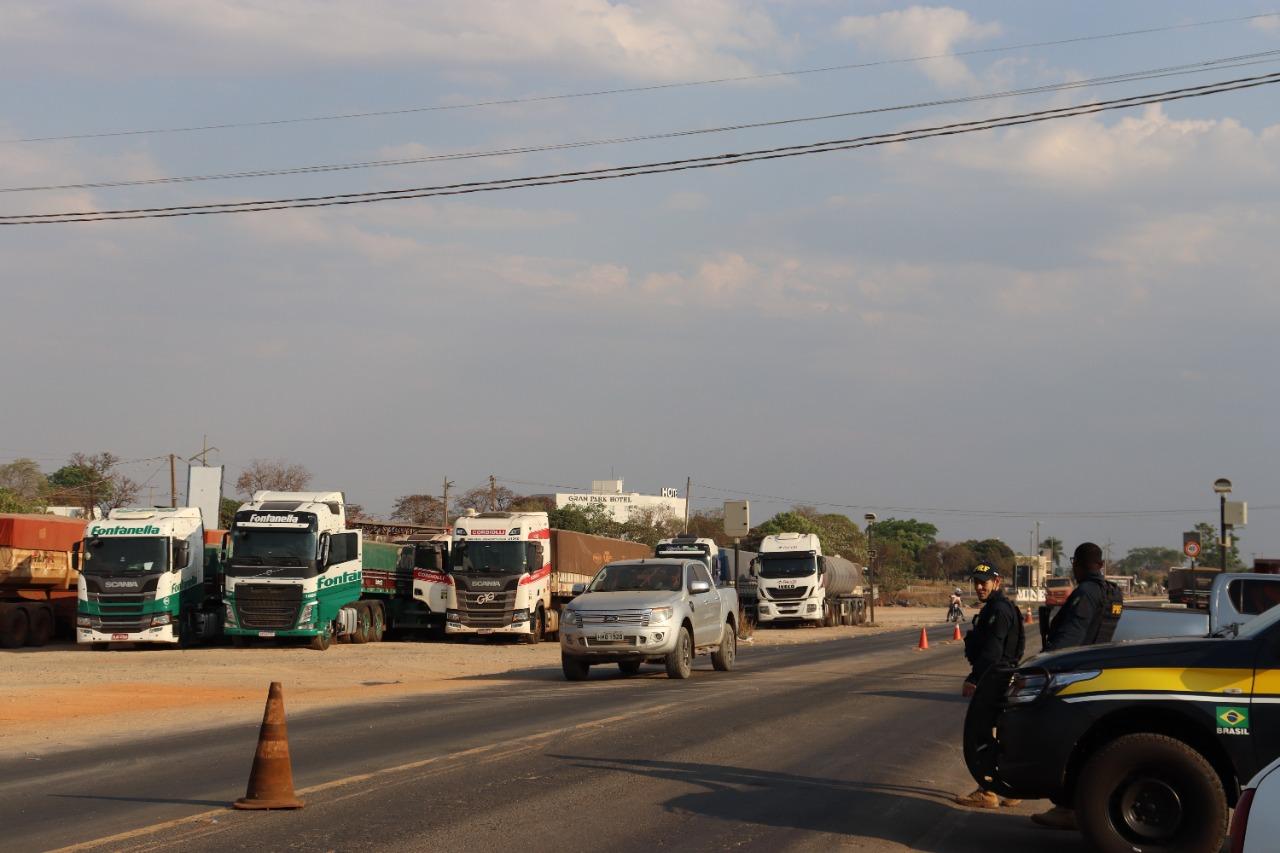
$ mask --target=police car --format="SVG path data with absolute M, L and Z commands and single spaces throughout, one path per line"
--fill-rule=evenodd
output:
M 1018 668 L 994 670 L 980 684 L 965 721 L 965 758 L 972 776 L 987 789 L 1009 798 L 1047 798 L 1075 808 L 1077 823 L 1094 851 L 1218 851 L 1226 832 L 1229 807 L 1236 803 L 1241 786 L 1280 754 L 1280 608 L 1274 608 L 1225 637 L 1145 641 L 1074 648 L 1034 657 Z

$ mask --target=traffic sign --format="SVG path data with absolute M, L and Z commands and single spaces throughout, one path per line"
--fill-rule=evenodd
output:
M 1201 551 L 1201 539 L 1200 532 L 1184 532 L 1183 537 L 1183 553 L 1189 558 L 1193 560 L 1199 558 Z

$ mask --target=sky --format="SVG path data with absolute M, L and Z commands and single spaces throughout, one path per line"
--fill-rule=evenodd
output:
M 114 451 L 163 499 L 169 452 L 189 457 L 207 436 L 231 481 L 252 458 L 283 458 L 311 469 L 315 488 L 340 490 L 378 516 L 400 495 L 483 485 L 491 473 L 520 493 L 618 476 L 642 493 L 692 482 L 695 509 L 746 496 L 758 521 L 796 502 L 935 522 L 943 539 L 1000 537 L 1021 552 L 1034 534 L 1129 547 L 1181 544 L 1181 531 L 1217 517 L 1213 480 L 1228 476 L 1251 509 L 1241 553 L 1280 555 L 1277 235 L 1280 231 L 1280 89 L 1266 88 L 943 138 L 714 169 L 471 195 L 234 215 L 0 228 L 5 406 L 0 406 L 0 462 L 30 456 L 52 471 L 73 451 Z M 955 99 L 1280 50 L 1280 16 L 1197 25 L 1280 10 L 1263 2 L 959 2 L 943 5 L 807 0 L 744 1 L 473 0 L 463 3 L 72 0 L 55 4 L 9 0 L 0 18 L 0 214 L 42 213 L 326 195 L 528 176 L 782 146 L 987 118 L 1280 71 L 1280 56 L 1196 74 L 958 103 Z M 663 139 L 302 174 L 89 188 L 25 189 L 505 151 L 938 102 L 936 106 Z M 1161 31 L 1032 47 L 1037 43 L 1149 29 Z M 294 120 L 373 111 L 396 114 L 316 121 Z

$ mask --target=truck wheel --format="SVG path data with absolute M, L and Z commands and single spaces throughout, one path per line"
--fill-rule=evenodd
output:
M 566 679 L 570 681 L 581 681 L 586 680 L 589 676 L 590 664 L 577 658 L 562 654 L 562 670 Z
M 642 662 L 638 660 L 629 660 L 625 661 L 619 661 L 617 665 L 621 673 L 625 676 L 629 676 L 637 674 L 641 668 Z
M 536 645 L 542 640 L 545 629 L 545 615 L 542 609 L 538 608 L 530 619 L 531 633 L 521 636 L 520 641 L 527 644 Z
M 665 663 L 668 676 L 673 679 L 688 679 L 691 673 L 693 652 L 692 641 L 688 629 L 683 626 L 679 629 L 674 650 L 665 656 Z
M 308 644 L 309 649 L 324 652 L 330 647 L 332 636 L 330 630 L 324 630 L 313 637 Z
M 18 648 L 26 644 L 29 634 L 29 628 L 30 622 L 27 610 L 21 607 L 11 607 L 0 613 L 0 647 L 9 648 Z
M 386 620 L 384 608 L 380 602 L 374 602 L 369 605 L 371 624 L 369 639 L 370 642 L 382 642 L 386 632 Z
M 1184 742 L 1162 735 L 1142 733 L 1122 736 L 1103 747 L 1085 764 L 1078 781 L 1075 800 L 1078 822 L 1089 848 L 1107 853 L 1125 853 L 1149 851 L 1216 851 L 1227 831 L 1228 808 L 1221 780 L 1207 760 Z
M 369 607 L 361 602 L 351 606 L 355 614 L 356 628 L 349 641 L 356 644 L 363 644 L 369 642 L 372 625 L 371 613 Z
M 27 642 L 29 646 L 40 647 L 45 645 L 53 638 L 55 627 L 53 613 L 46 607 L 37 608 L 31 618 L 31 624 L 29 636 Z
M 726 622 L 723 627 L 720 645 L 711 655 L 714 669 L 718 671 L 729 671 L 734 667 L 736 660 L 736 634 L 731 624 Z
M 824 603 L 824 611 L 822 623 L 822 627 L 835 627 L 837 623 L 837 617 L 833 607 L 830 603 Z

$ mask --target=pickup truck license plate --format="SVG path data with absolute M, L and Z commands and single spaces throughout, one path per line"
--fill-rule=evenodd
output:
M 477 630 L 478 634 L 482 635 L 486 635 L 493 634 L 494 629 L 490 628 L 481 628 Z
M 625 635 L 621 632 L 600 632 L 596 634 L 596 641 L 622 641 L 625 639 Z

